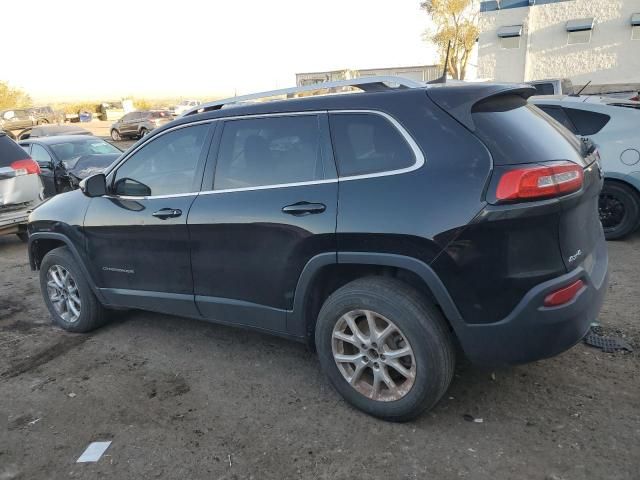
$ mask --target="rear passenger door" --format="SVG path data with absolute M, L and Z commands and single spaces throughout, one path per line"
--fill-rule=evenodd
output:
M 248 325 L 278 332 L 286 332 L 286 311 L 292 309 L 296 285 L 304 267 L 310 259 L 319 254 L 335 255 L 336 248 L 335 237 L 337 202 L 337 181 L 330 146 L 326 114 L 305 114 L 273 115 L 222 120 L 217 132 L 218 139 L 210 151 L 202 192 L 192 206 L 188 219 L 191 248 L 194 289 L 199 310 L 206 317 L 216 321 Z

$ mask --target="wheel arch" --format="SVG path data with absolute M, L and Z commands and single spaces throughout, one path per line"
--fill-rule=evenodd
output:
M 604 177 L 604 182 L 613 182 L 626 185 L 626 186 L 631 187 L 640 201 L 640 172 L 635 173 L 634 171 L 635 175 L 617 173 L 615 172 L 605 172 Z
M 320 254 L 310 260 L 304 268 L 297 285 L 294 297 L 293 309 L 287 317 L 287 329 L 292 334 L 312 340 L 318 313 L 326 298 L 339 288 L 353 280 L 367 276 L 391 276 L 399 279 L 427 295 L 442 311 L 444 316 L 456 334 L 462 326 L 463 320 L 446 288 L 434 270 L 427 264 L 415 258 L 396 254 L 371 252 L 340 252 Z
M 87 268 L 83 259 L 74 243 L 66 236 L 62 234 L 53 232 L 36 232 L 29 235 L 28 248 L 29 263 L 32 270 L 39 270 L 42 260 L 46 254 L 56 248 L 63 247 L 67 247 L 71 253 L 88 282 L 92 290 L 100 302 L 104 304 L 105 300 L 100 291 L 97 287 L 92 276 Z

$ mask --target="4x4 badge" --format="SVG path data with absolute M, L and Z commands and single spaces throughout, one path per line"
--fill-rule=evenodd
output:
M 570 256 L 568 260 L 570 264 L 571 263 L 573 262 L 582 255 L 582 252 L 580 248 L 574 255 Z

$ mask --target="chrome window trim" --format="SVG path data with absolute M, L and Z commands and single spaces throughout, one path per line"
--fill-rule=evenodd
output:
M 342 110 L 322 110 L 270 113 L 229 116 L 192 122 L 170 128 L 156 135 L 141 144 L 123 158 L 107 173 L 107 178 L 126 160 L 150 141 L 172 131 L 194 125 L 223 121 L 256 118 L 328 114 L 372 114 L 382 116 L 401 134 L 414 154 L 415 161 L 413 165 L 400 169 L 383 171 L 379 172 L 328 179 L 278 184 L 215 190 L 204 190 L 197 192 L 193 192 L 165 195 L 139 196 L 120 196 L 110 195 L 106 197 L 130 200 L 140 200 L 172 198 L 249 191 L 274 189 L 303 186 L 325 184 L 390 176 L 408 173 L 419 169 L 427 162 L 424 154 L 415 140 L 399 121 L 389 114 L 381 111 L 368 109 L 344 109 Z

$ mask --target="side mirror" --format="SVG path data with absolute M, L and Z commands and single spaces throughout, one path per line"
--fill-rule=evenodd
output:
M 107 191 L 106 184 L 106 178 L 103 173 L 99 173 L 86 178 L 79 183 L 79 188 L 86 196 L 91 197 L 98 197 L 106 195 Z
M 116 180 L 114 187 L 114 194 L 122 196 L 133 196 L 142 197 L 151 195 L 151 188 L 139 181 L 127 177 Z

